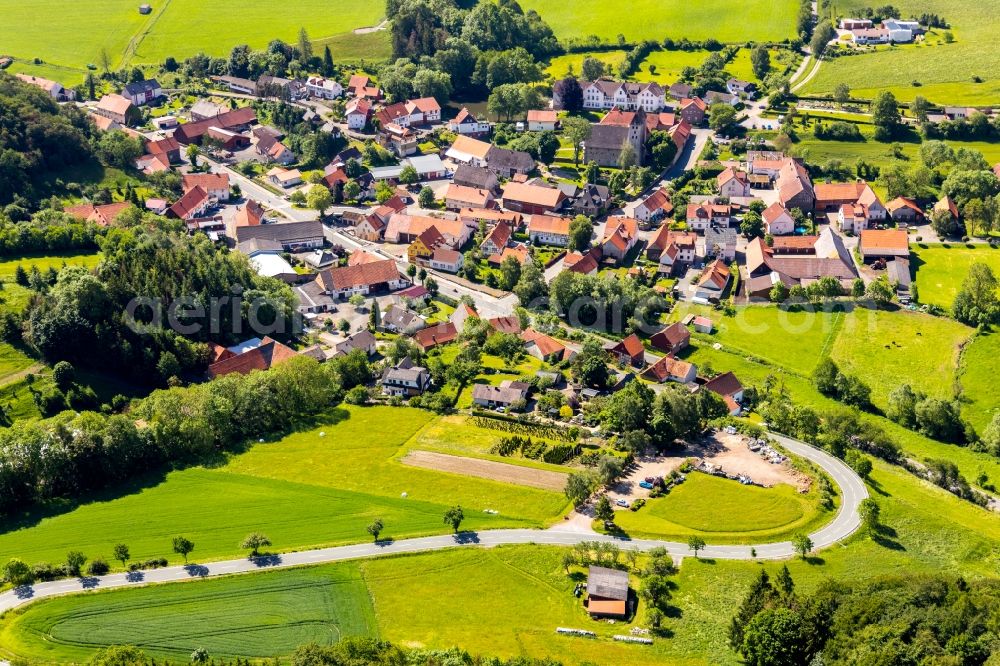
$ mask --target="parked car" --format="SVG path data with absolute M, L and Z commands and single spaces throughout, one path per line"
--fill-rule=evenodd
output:
M 626 500 L 622 499 L 617 499 L 615 502 L 616 505 L 621 507 L 628 508 L 629 504 Z
M 648 490 L 652 490 L 653 489 L 653 485 L 651 482 L 643 481 L 639 483 L 640 487 Z

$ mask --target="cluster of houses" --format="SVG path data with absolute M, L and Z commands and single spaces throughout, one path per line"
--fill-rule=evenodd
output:
M 884 20 L 877 27 L 871 19 L 849 18 L 843 18 L 839 26 L 841 35 L 858 45 L 901 43 L 909 43 L 925 33 L 926 29 L 916 20 L 905 20 L 890 18 Z

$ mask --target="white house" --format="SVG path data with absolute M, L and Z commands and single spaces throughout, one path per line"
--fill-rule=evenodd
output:
M 728 198 L 748 197 L 751 196 L 750 185 L 748 177 L 745 172 L 736 170 L 731 167 L 727 167 L 724 171 L 717 176 L 717 184 L 720 196 Z
M 527 227 L 530 240 L 533 244 L 552 245 L 566 247 L 569 243 L 569 229 L 571 221 L 569 218 L 537 214 L 531 216 Z
M 310 76 L 306 82 L 306 91 L 313 97 L 331 100 L 343 96 L 344 90 L 341 84 L 335 80 L 316 76 Z
M 583 92 L 583 109 L 610 109 L 618 107 L 624 110 L 634 110 L 641 109 L 647 112 L 658 112 L 666 107 L 665 92 L 661 86 L 655 83 L 617 82 L 604 79 L 592 82 L 581 81 L 580 86 Z M 554 91 L 554 106 L 560 109 L 560 101 L 558 92 Z
M 527 113 L 527 129 L 530 131 L 555 131 L 559 123 L 557 111 L 552 110 L 529 110 Z
M 436 248 L 432 256 L 427 261 L 431 268 L 450 273 L 457 273 L 461 268 L 463 264 L 463 256 L 461 252 L 448 248 Z
M 348 104 L 345 110 L 345 116 L 349 130 L 362 130 L 366 125 L 372 113 L 372 106 L 370 101 L 366 98 L 354 98 Z
M 480 121 L 464 106 L 454 119 L 450 120 L 447 125 L 449 130 L 459 135 L 476 136 L 487 135 L 490 131 L 490 123 Z
M 763 211 L 762 216 L 765 226 L 765 233 L 772 236 L 778 236 L 792 234 L 794 231 L 794 219 L 786 208 L 779 202 L 776 202 Z

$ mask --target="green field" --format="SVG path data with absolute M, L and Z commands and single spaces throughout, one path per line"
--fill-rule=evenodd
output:
M 96 647 L 126 641 L 165 657 L 186 660 L 194 648 L 203 647 L 214 657 L 268 657 L 287 654 L 304 643 L 332 644 L 342 637 L 374 635 L 375 627 L 374 611 L 357 562 L 209 580 L 193 584 L 171 584 L 131 590 L 110 591 L 52 600 L 17 615 L 0 627 L 0 641 L 8 651 L 28 653 L 36 660 L 85 662 Z
M 727 622 L 761 565 L 774 575 L 783 564 L 685 559 L 672 592 L 667 638 L 657 638 L 653 646 L 623 645 L 610 641 L 611 634 L 628 633 L 629 623 L 610 624 L 590 620 L 571 591 L 576 581 L 561 568 L 562 548 L 519 546 L 476 550 L 455 550 L 177 584 L 40 601 L 0 620 L 0 650 L 40 662 L 82 660 L 101 644 L 147 641 L 157 644 L 149 650 L 161 658 L 181 658 L 203 644 L 213 656 L 270 654 L 261 645 L 279 649 L 309 640 L 324 641 L 323 631 L 364 633 L 371 614 L 364 602 L 363 584 L 374 606 L 375 631 L 382 638 L 412 647 L 442 648 L 456 645 L 477 654 L 550 656 L 568 663 L 675 664 L 739 664 L 726 643 Z M 799 592 L 808 593 L 830 578 L 854 582 L 885 574 L 943 573 L 970 576 L 995 575 L 1000 562 L 1000 517 L 960 500 L 895 468 L 876 462 L 870 490 L 882 508 L 883 531 L 876 541 L 861 534 L 806 561 L 787 561 Z M 560 636 L 553 632 L 557 625 L 595 630 L 599 638 L 590 640 Z M 191 630 L 201 638 L 195 646 L 176 637 Z M 209 622 L 220 631 L 198 634 L 199 625 Z M 645 611 L 641 600 L 638 612 L 639 623 Z
M 995 7 L 970 0 L 902 0 L 893 4 L 900 9 L 903 16 L 919 15 L 925 12 L 938 13 L 949 23 L 956 40 L 951 44 L 944 43 L 941 30 L 931 33 L 924 45 L 885 46 L 872 53 L 838 58 L 824 62 L 817 76 L 808 83 L 801 93 L 831 93 L 838 83 L 846 82 L 857 97 L 872 98 L 879 90 L 888 89 L 900 99 L 908 101 L 919 95 L 941 105 L 990 105 L 1000 100 L 1000 46 L 995 37 Z M 865 0 L 844 0 L 835 4 L 838 15 L 851 15 L 852 11 L 871 5 Z M 972 83 L 973 76 L 981 77 L 983 83 Z
M 798 4 L 795 0 L 748 0 L 739 4 L 727 3 L 722 0 L 708 0 L 697 4 L 675 0 L 626 0 L 616 3 L 609 3 L 598 0 L 578 0 L 572 3 L 555 3 L 550 0 L 523 0 L 520 4 L 525 11 L 536 10 L 553 29 L 558 39 L 584 38 L 595 35 L 607 41 L 614 41 L 619 33 L 629 40 L 662 39 L 667 36 L 677 39 L 684 37 L 694 40 L 713 38 L 723 42 L 743 43 L 749 40 L 764 41 L 780 41 L 793 36 Z
M 13 310 L 22 310 L 27 303 L 31 294 L 30 290 L 15 283 L 14 278 L 16 269 L 19 264 L 29 273 L 33 266 L 43 273 L 52 268 L 59 270 L 65 265 L 80 266 L 91 268 L 97 265 L 100 260 L 100 253 L 68 253 L 64 255 L 9 257 L 0 258 L 0 280 L 3 284 L 0 293 L 0 303 Z
M 994 249 L 986 245 L 967 246 L 963 244 L 950 244 L 946 245 L 917 243 L 911 247 L 911 270 L 914 274 L 920 302 L 935 305 L 947 309 L 951 307 L 953 301 L 968 273 L 970 265 L 975 262 L 987 263 L 996 275 L 1000 276 L 1000 249 Z
M 815 493 L 804 495 L 786 483 L 770 488 L 742 485 L 735 481 L 699 473 L 690 473 L 685 482 L 663 497 L 648 500 L 646 505 L 637 511 L 616 511 L 615 518 L 617 525 L 630 536 L 682 540 L 696 533 L 706 535 L 708 543 L 759 543 L 779 540 L 801 531 L 807 531 L 831 519 L 832 515 L 820 511 Z
M 0 0 L 0 47 L 4 53 L 28 62 L 15 64 L 13 70 L 43 74 L 57 75 L 57 79 L 72 85 L 82 80 L 88 63 L 98 65 L 102 48 L 109 54 L 113 67 L 161 63 L 169 55 L 181 59 L 200 52 L 223 57 L 236 44 L 248 44 L 254 48 L 263 48 L 273 38 L 295 43 L 300 28 L 304 26 L 317 44 L 330 43 L 334 58 L 385 57 L 385 32 L 358 36 L 351 33 L 354 29 L 378 24 L 384 13 L 384 2 L 352 3 L 344 1 L 301 0 L 290 4 L 267 0 L 250 4 L 221 0 L 169 0 L 153 6 L 153 12 L 145 17 L 137 12 L 137 3 L 121 0 L 99 0 L 61 5 L 55 13 L 49 0 Z M 46 71 L 33 70 L 32 58 L 40 58 L 48 67 Z
M 993 415 L 1000 407 L 995 383 L 1000 375 L 1000 335 L 996 331 L 979 333 L 963 350 L 959 380 L 962 389 L 963 407 L 963 416 L 971 422 L 980 433 L 989 423 Z
M 461 504 L 466 510 L 465 528 L 541 527 L 557 518 L 567 503 L 562 494 L 401 465 L 398 460 L 411 446 L 420 447 L 416 433 L 435 418 L 430 412 L 402 408 L 374 407 L 336 409 L 328 422 L 271 443 L 258 444 L 218 468 L 196 467 L 137 482 L 134 487 L 63 510 L 42 511 L 0 523 L 0 552 L 16 554 L 28 561 L 61 561 L 69 549 L 77 548 L 92 557 L 110 555 L 112 545 L 127 540 L 136 559 L 164 556 L 180 561 L 169 552 L 171 537 L 182 534 L 195 541 L 194 560 L 209 560 L 240 555 L 239 543 L 247 533 L 257 530 L 267 533 L 279 551 L 367 540 L 365 528 L 376 516 L 385 520 L 385 536 L 396 538 L 448 531 L 441 518 L 448 505 Z M 497 516 L 482 513 L 487 507 L 499 511 Z

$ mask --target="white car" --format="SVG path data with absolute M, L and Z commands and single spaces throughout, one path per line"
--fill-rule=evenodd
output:
M 622 499 L 617 499 L 615 502 L 616 505 L 621 507 L 628 508 L 629 504 L 626 500 Z

